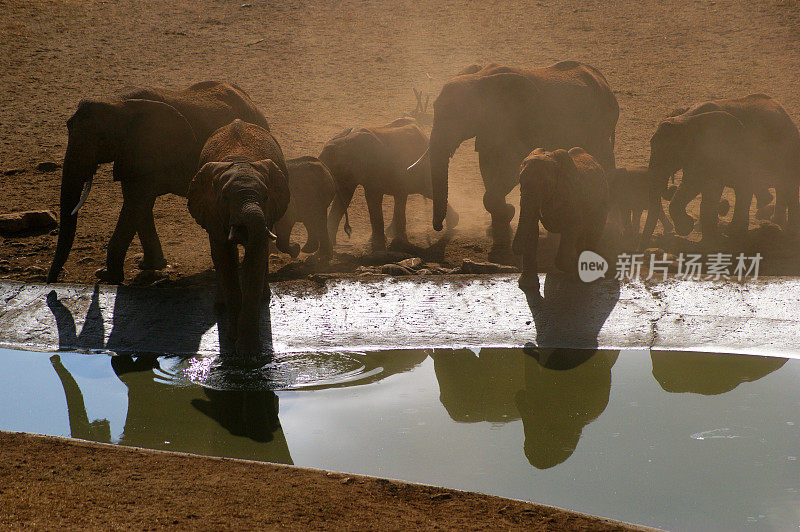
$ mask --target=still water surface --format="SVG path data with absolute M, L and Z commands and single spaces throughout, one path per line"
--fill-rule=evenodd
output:
M 213 359 L 65 353 L 57 355 L 0 350 L 0 429 L 66 436 L 144 447 L 261 460 L 395 478 L 534 501 L 604 516 L 673 530 L 726 529 L 797 530 L 800 517 L 800 360 L 752 356 L 640 351 L 547 351 L 484 348 L 480 350 L 405 350 L 368 353 L 316 353 L 281 355 L 261 373 L 237 373 L 215 367 Z

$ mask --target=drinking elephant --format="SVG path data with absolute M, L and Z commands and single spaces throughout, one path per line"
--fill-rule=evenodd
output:
M 441 231 L 448 193 L 448 161 L 462 142 L 473 137 L 485 188 L 484 206 L 491 215 L 493 245 L 488 258 L 495 262 L 511 262 L 511 231 L 509 223 L 514 215 L 514 207 L 506 203 L 505 198 L 518 182 L 520 162 L 536 147 L 550 150 L 580 146 L 597 159 L 606 171 L 614 168 L 614 133 L 619 113 L 617 101 L 604 76 L 594 67 L 574 61 L 564 61 L 548 67 L 535 69 L 521 69 L 491 64 L 482 67 L 474 65 L 465 69 L 446 83 L 434 103 L 434 115 L 429 150 L 434 202 L 433 228 Z
M 317 253 L 318 258 L 325 264 L 331 258 L 332 248 L 327 229 L 328 207 L 336 194 L 336 185 L 327 167 L 315 157 L 306 156 L 287 160 L 288 182 L 291 194 L 290 202 L 285 214 L 276 224 L 275 231 L 277 238 L 276 244 L 279 250 L 289 254 L 295 259 L 301 250 L 300 245 L 289 242 L 292 229 L 297 222 L 303 222 L 308 235 L 307 241 L 302 251 L 306 253 Z M 345 231 L 350 234 L 349 220 L 345 220 Z
M 595 251 L 604 230 L 609 208 L 609 193 L 604 170 L 594 158 L 581 148 L 561 149 L 550 152 L 537 148 L 522 163 L 519 176 L 521 190 L 520 209 L 520 218 L 513 245 L 514 254 L 522 255 L 523 268 L 519 283 L 521 290 L 539 292 L 539 282 L 537 271 L 537 251 L 539 232 L 539 219 L 547 231 L 562 234 L 555 262 L 561 271 L 577 273 L 578 254 L 585 249 Z
M 776 191 L 776 221 L 784 225 L 783 213 L 788 206 L 788 226 L 794 228 L 800 223 L 798 197 L 800 182 L 800 134 L 791 119 L 779 104 L 766 95 L 755 94 L 737 99 L 723 99 L 698 104 L 663 120 L 652 137 L 649 166 L 651 173 L 650 201 L 652 206 L 658 202 L 670 176 L 679 170 L 683 169 L 683 178 L 669 206 L 669 211 L 678 234 L 687 235 L 694 227 L 694 219 L 686 213 L 686 206 L 696 195 L 701 194 L 700 223 L 704 241 L 714 242 L 718 237 L 717 207 L 724 185 L 733 188 L 736 196 L 733 218 L 728 230 L 729 235 L 740 235 L 748 230 L 750 205 L 754 194 L 762 196 L 759 204 L 770 200 L 767 188 L 774 187 Z M 652 235 L 656 222 L 655 214 L 649 210 L 640 247 L 644 246 Z
M 328 228 L 331 245 L 335 244 L 337 229 L 357 186 L 361 185 L 364 189 L 372 231 L 370 242 L 373 251 L 385 251 L 386 243 L 382 205 L 384 195 L 394 196 L 394 214 L 389 229 L 390 236 L 406 240 L 406 209 L 407 197 L 411 194 L 420 194 L 428 198 L 432 197 L 430 167 L 426 160 L 409 171 L 408 167 L 426 151 L 428 144 L 427 137 L 414 120 L 409 118 L 401 118 L 381 127 L 349 128 L 331 139 L 325 144 L 319 158 L 331 172 L 339 190 L 328 216 Z M 446 208 L 448 228 L 456 227 L 458 220 L 458 214 L 448 204 Z
M 87 199 L 95 172 L 100 164 L 114 162 L 113 176 L 122 186 L 123 204 L 114 232 L 109 242 L 105 267 L 95 273 L 100 280 L 118 284 L 124 280 L 123 261 L 134 235 L 138 233 L 142 245 L 144 257 L 139 266 L 144 269 L 159 269 L 167 265 L 156 230 L 152 211 L 156 197 L 169 193 L 185 196 L 192 177 L 197 168 L 197 159 L 203 143 L 213 131 L 238 117 L 268 129 L 267 121 L 243 90 L 233 85 L 211 81 L 198 83 L 180 91 L 144 88 L 113 98 L 81 101 L 76 111 L 68 121 L 68 143 L 63 166 L 60 201 L 60 226 L 56 251 L 48 276 L 48 282 L 56 282 L 69 255 L 76 234 L 78 210 Z
M 236 344 L 237 363 L 254 366 L 260 362 L 261 346 L 259 326 L 261 301 L 268 264 L 267 238 L 276 238 L 270 229 L 286 212 L 290 199 L 290 191 L 286 176 L 288 172 L 281 148 L 269 132 L 261 127 L 238 120 L 217 130 L 207 141 L 200 155 L 200 169 L 192 180 L 188 192 L 188 209 L 196 221 L 208 232 L 212 257 L 221 290 L 229 315 L 229 334 Z M 242 245 L 246 251 L 240 268 L 238 245 Z

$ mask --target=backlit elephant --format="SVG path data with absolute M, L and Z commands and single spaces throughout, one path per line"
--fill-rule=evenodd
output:
M 291 196 L 290 202 L 285 214 L 276 224 L 275 229 L 278 249 L 296 258 L 301 249 L 299 245 L 289 242 L 292 229 L 297 222 L 303 222 L 308 235 L 307 241 L 302 251 L 306 253 L 317 253 L 318 258 L 324 263 L 331 259 L 332 249 L 327 229 L 328 207 L 336 194 L 336 185 L 327 167 L 314 157 L 306 156 L 287 160 L 288 180 Z M 345 230 L 349 233 L 349 221 L 346 221 Z
M 213 261 L 224 300 L 228 310 L 230 335 L 236 342 L 237 363 L 255 365 L 260 363 L 261 346 L 259 326 L 261 301 L 268 264 L 268 238 L 275 238 L 270 229 L 286 212 L 290 199 L 290 192 L 286 176 L 288 172 L 281 148 L 269 132 L 256 125 L 237 120 L 221 128 L 208 139 L 199 158 L 201 167 L 190 184 L 188 194 L 188 209 L 197 222 L 208 232 Z M 238 245 L 243 245 L 245 253 L 240 269 Z
M 514 215 L 514 208 L 506 203 L 505 197 L 518 183 L 520 162 L 536 147 L 550 150 L 580 146 L 596 158 L 607 171 L 614 168 L 614 133 L 619 113 L 617 101 L 604 76 L 596 68 L 574 61 L 564 61 L 548 67 L 535 69 L 520 69 L 492 64 L 481 67 L 474 64 L 446 82 L 434 103 L 434 115 L 429 149 L 434 203 L 433 228 L 441 231 L 448 194 L 448 161 L 462 142 L 474 137 L 482 176 L 486 191 L 483 198 L 484 206 L 491 215 L 493 245 L 488 258 L 496 262 L 511 262 L 511 231 L 509 223 Z
M 784 224 L 783 211 L 788 207 L 788 226 L 796 229 L 799 222 L 798 188 L 800 184 L 800 134 L 791 119 L 778 103 L 763 94 L 754 94 L 738 99 L 723 99 L 698 104 L 661 122 L 651 140 L 650 168 L 651 178 L 650 205 L 658 204 L 670 176 L 679 169 L 683 169 L 683 178 L 670 204 L 669 211 L 678 234 L 687 235 L 694 227 L 694 219 L 686 213 L 686 206 L 697 194 L 702 194 L 700 217 L 703 240 L 713 242 L 718 238 L 717 206 L 724 186 L 733 188 L 736 196 L 733 218 L 728 232 L 732 235 L 740 235 L 748 230 L 750 207 L 754 193 L 769 200 L 767 188 L 776 188 L 776 221 Z M 656 220 L 654 211 L 648 211 L 641 247 L 645 246 L 653 232 Z
M 138 232 L 144 255 L 140 267 L 144 269 L 159 269 L 167 265 L 156 230 L 152 211 L 156 197 L 169 193 L 185 196 L 196 167 L 198 155 L 204 142 L 213 131 L 236 118 L 241 118 L 268 129 L 267 121 L 245 92 L 233 85 L 210 81 L 196 84 L 179 91 L 160 89 L 140 89 L 114 98 L 81 101 L 76 111 L 68 121 L 68 144 L 64 160 L 60 202 L 60 225 L 57 247 L 48 276 L 48 282 L 55 282 L 69 255 L 76 232 L 78 210 L 87 198 L 98 164 L 114 162 L 113 177 L 122 185 L 123 203 L 116 227 L 108 245 L 106 267 L 97 271 L 97 277 L 106 282 L 119 283 L 124 280 L 123 261 L 134 235 Z
M 650 206 L 649 193 L 651 180 L 648 167 L 632 167 L 630 168 L 618 168 L 608 173 L 608 182 L 611 202 L 613 207 L 619 210 L 621 215 L 623 236 L 630 238 L 638 237 L 642 215 Z M 659 202 L 657 214 L 657 220 L 661 223 L 665 234 L 673 233 L 674 228 Z M 664 190 L 662 194 L 663 199 L 670 200 L 677 188 L 673 185 Z
M 389 229 L 390 236 L 406 240 L 406 205 L 408 194 L 419 194 L 431 199 L 432 193 L 429 164 L 425 161 L 408 171 L 408 166 L 425 153 L 429 140 L 413 119 L 402 118 L 380 127 L 350 128 L 340 133 L 325 144 L 319 158 L 331 171 L 339 191 L 328 216 L 328 228 L 331 245 L 335 244 L 336 235 L 342 217 L 345 213 L 357 186 L 363 186 L 367 203 L 372 231 L 370 243 L 373 251 L 380 251 L 386 248 L 382 204 L 384 195 L 394 196 L 394 214 Z M 457 224 L 458 216 L 448 204 L 446 208 L 448 227 L 453 228 Z
M 539 281 L 537 273 L 537 250 L 539 234 L 539 220 L 549 232 L 562 234 L 556 258 L 556 265 L 561 271 L 577 273 L 577 263 L 580 252 L 587 250 L 597 251 L 597 245 L 603 233 L 609 209 L 609 194 L 604 170 L 583 148 L 573 148 L 568 151 L 561 149 L 549 153 L 537 147 L 522 163 L 519 176 L 521 186 L 520 219 L 513 245 L 514 253 L 523 257 L 523 270 L 519 280 L 519 287 L 524 290 L 539 291 Z

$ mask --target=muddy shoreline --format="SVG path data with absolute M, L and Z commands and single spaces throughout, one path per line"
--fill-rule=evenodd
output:
M 434 530 L 574 530 L 643 531 L 652 529 L 547 506 L 479 494 L 370 477 L 241 460 L 147 450 L 31 434 L 0 432 L 0 445 L 3 449 L 0 472 L 4 487 L 0 491 L 0 527 L 138 529 L 289 529 Z

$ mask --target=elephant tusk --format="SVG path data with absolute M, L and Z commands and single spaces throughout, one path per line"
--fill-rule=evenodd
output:
M 71 213 L 71 216 L 75 216 L 78 212 L 78 211 L 83 205 L 87 199 L 92 185 L 92 180 L 91 178 L 85 183 L 82 194 L 77 204 Z
M 421 162 L 424 158 L 424 157 L 428 155 L 429 151 L 429 146 L 422 155 L 411 165 L 407 168 L 407 171 L 410 171 Z
M 277 236 L 268 228 L 266 228 L 267 232 L 267 237 L 268 235 L 269 240 L 276 241 L 277 241 Z

